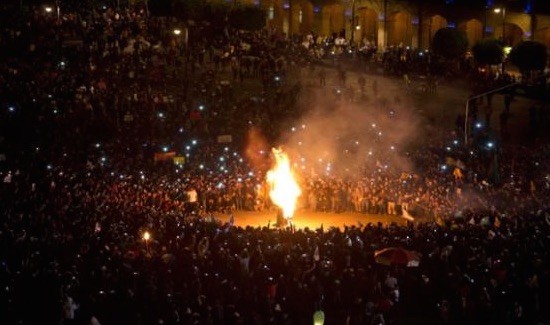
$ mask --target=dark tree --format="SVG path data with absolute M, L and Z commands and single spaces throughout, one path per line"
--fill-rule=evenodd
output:
M 204 6 L 202 0 L 172 0 L 172 11 L 171 16 L 173 16 L 183 20 L 190 19 L 202 19 L 202 11 Z M 149 2 L 154 2 L 153 0 Z
M 434 36 L 432 46 L 433 50 L 436 54 L 441 56 L 446 59 L 457 59 L 463 56 L 466 52 L 468 48 L 468 42 L 466 34 L 462 31 L 457 30 L 452 28 L 443 28 L 438 30 Z
M 248 30 L 252 31 L 262 29 L 265 25 L 265 20 L 266 14 L 262 9 L 252 6 L 237 6 L 230 12 L 229 19 L 230 26 L 237 29 Z
M 479 41 L 474 45 L 472 49 L 475 60 L 477 64 L 482 65 L 494 65 L 502 63 L 504 58 L 504 50 L 502 46 L 500 41 L 492 38 L 484 39 Z
M 227 27 L 228 19 L 229 14 L 231 9 L 231 6 L 225 3 L 211 3 L 205 7 L 203 19 L 209 22 L 215 32 L 218 33 L 222 31 Z
M 150 1 L 148 5 L 149 7 L 149 11 L 152 16 L 172 16 L 174 13 L 172 9 L 174 5 L 174 1 L 172 0 L 158 0 L 154 1 Z
M 513 64 L 519 68 L 522 73 L 525 73 L 531 71 L 539 71 L 544 70 L 547 64 L 548 57 L 547 52 L 547 47 L 543 44 L 538 42 L 532 41 L 525 41 L 521 42 L 513 48 L 510 54 L 510 59 Z

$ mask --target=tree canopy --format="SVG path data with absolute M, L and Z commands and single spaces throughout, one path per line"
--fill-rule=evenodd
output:
M 155 0 L 153 1 L 149 1 L 148 4 L 151 15 L 156 16 L 169 16 L 174 17 L 185 20 L 188 19 L 195 19 L 200 18 L 204 6 L 202 0 Z
M 201 0 L 156 0 L 150 2 L 149 8 L 152 15 L 161 16 L 170 16 L 185 20 L 190 19 L 203 21 L 208 21 L 216 29 L 224 28 L 228 22 L 232 28 L 247 30 L 259 30 L 265 26 L 265 11 L 255 6 L 247 5 L 239 5 L 235 6 L 221 2 L 205 3 Z
M 512 63 L 516 66 L 523 72 L 540 70 L 544 70 L 547 64 L 548 58 L 547 51 L 547 47 L 543 44 L 538 42 L 532 41 L 523 41 L 516 45 L 512 50 L 510 54 L 510 59 Z
M 502 63 L 504 58 L 504 50 L 501 42 L 493 38 L 488 38 L 480 40 L 474 45 L 472 49 L 475 61 L 481 65 L 494 65 Z
M 459 58 L 465 54 L 468 48 L 468 42 L 466 34 L 462 31 L 457 30 L 452 28 L 443 28 L 438 30 L 434 36 L 432 46 L 435 53 L 447 59 L 455 59 Z
M 237 29 L 248 30 L 252 31 L 262 29 L 265 25 L 266 14 L 264 10 L 254 6 L 237 6 L 230 11 L 229 18 L 229 22 L 230 26 Z

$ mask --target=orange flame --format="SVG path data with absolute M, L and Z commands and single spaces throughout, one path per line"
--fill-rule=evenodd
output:
M 281 208 L 283 212 L 283 216 L 288 219 L 292 217 L 296 208 L 297 199 L 301 194 L 301 190 L 293 175 L 290 164 L 290 161 L 287 154 L 280 149 L 273 148 L 272 151 L 275 158 L 275 167 L 267 172 L 267 180 L 271 188 L 270 193 L 270 197 L 274 204 Z

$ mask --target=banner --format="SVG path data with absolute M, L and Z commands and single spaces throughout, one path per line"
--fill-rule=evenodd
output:
M 230 135 L 221 135 L 217 137 L 217 142 L 220 143 L 231 143 L 232 141 L 232 136 Z
M 192 110 L 189 114 L 190 114 L 190 119 L 194 121 L 199 120 L 201 119 L 201 115 L 200 111 L 195 109 L 196 110 Z
M 170 151 L 168 152 L 155 153 L 154 156 L 154 160 L 155 162 L 159 162 L 164 161 L 171 160 L 175 157 L 176 153 L 173 151 Z
M 184 165 L 185 163 L 185 157 L 183 156 L 176 156 L 171 159 L 173 159 L 173 163 L 176 165 Z
M 455 159 L 451 157 L 446 157 L 446 163 L 447 165 L 456 167 L 460 169 L 465 170 L 466 168 L 465 164 L 459 159 Z
M 442 217 L 438 216 L 436 216 L 435 219 L 435 223 L 441 227 L 445 227 L 446 226 L 445 222 Z
M 414 217 L 411 216 L 406 209 L 403 208 L 402 211 L 402 218 L 406 219 L 407 220 L 412 222 L 414 221 Z
M 314 325 L 323 325 L 325 321 L 325 315 L 323 311 L 321 310 L 319 310 L 315 312 L 313 316 L 313 321 Z
M 455 180 L 461 180 L 463 178 L 463 174 L 460 168 L 456 167 L 455 167 L 453 171 L 453 175 L 455 178 Z

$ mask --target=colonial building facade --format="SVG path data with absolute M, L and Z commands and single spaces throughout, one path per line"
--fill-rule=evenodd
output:
M 527 7 L 523 10 L 518 10 L 517 5 L 513 8 L 499 7 L 491 0 L 486 0 L 486 4 L 477 9 L 466 6 L 453 6 L 454 0 L 441 0 L 441 4 L 425 4 L 429 1 L 369 0 L 224 0 L 230 2 L 261 6 L 267 14 L 267 26 L 288 34 L 305 34 L 312 31 L 321 35 L 328 35 L 344 31 L 347 38 L 357 42 L 364 40 L 374 41 L 381 48 L 390 45 L 402 44 L 408 46 L 423 48 L 429 47 L 436 32 L 441 28 L 452 27 L 466 32 L 470 46 L 483 37 L 493 37 L 504 40 L 506 45 L 512 46 L 523 40 L 534 40 L 544 43 L 550 48 L 550 15 L 535 13 Z M 527 5 L 533 1 L 526 0 Z

